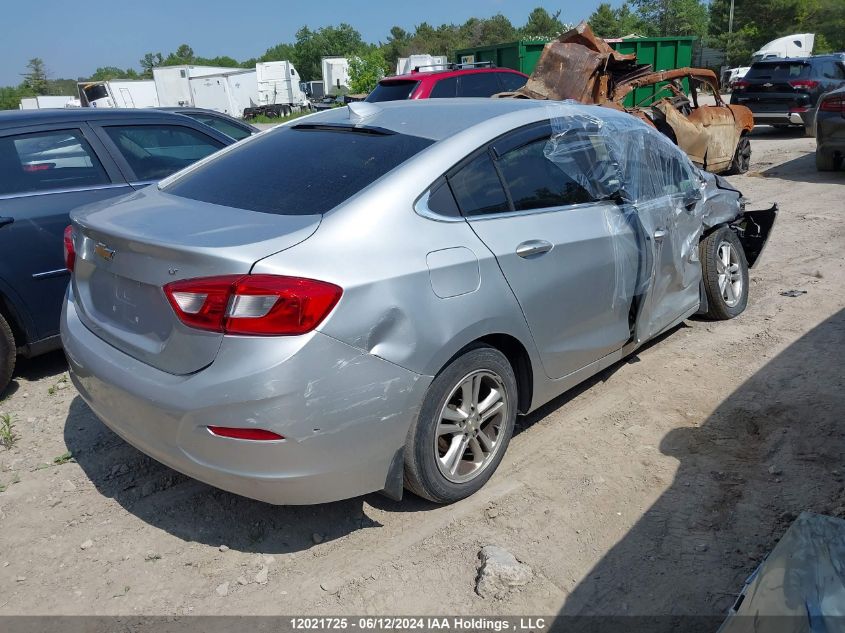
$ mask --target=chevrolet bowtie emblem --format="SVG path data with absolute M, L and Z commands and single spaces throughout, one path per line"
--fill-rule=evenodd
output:
M 102 258 L 107 261 L 112 261 L 115 255 L 115 250 L 108 248 L 104 243 L 99 243 L 94 247 L 94 252 Z

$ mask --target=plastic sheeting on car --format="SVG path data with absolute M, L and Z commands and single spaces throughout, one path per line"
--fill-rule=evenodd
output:
M 609 232 L 613 236 L 616 268 L 614 302 L 633 302 L 635 315 L 632 325 L 636 339 L 641 342 L 666 328 L 698 304 L 701 269 L 698 257 L 698 243 L 705 228 L 734 218 L 741 212 L 740 195 L 734 190 L 720 189 L 713 176 L 700 171 L 690 162 L 686 154 L 661 133 L 628 114 L 605 108 L 589 108 L 575 102 L 558 102 L 548 106 L 552 132 L 544 151 L 545 156 L 598 200 L 615 199 L 620 204 L 605 207 L 605 219 Z

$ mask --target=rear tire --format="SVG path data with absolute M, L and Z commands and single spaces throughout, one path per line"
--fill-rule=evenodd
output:
M 711 233 L 700 242 L 699 249 L 703 280 L 708 302 L 708 311 L 702 316 L 712 320 L 726 320 L 734 318 L 743 312 L 747 306 L 749 278 L 748 266 L 742 246 L 735 232 L 726 226 L 722 226 Z
M 502 459 L 513 431 L 517 410 L 517 384 L 513 369 L 505 356 L 495 348 L 479 345 L 470 348 L 456 358 L 437 375 L 429 387 L 418 417 L 409 430 L 405 451 L 405 487 L 419 496 L 437 503 L 450 503 L 467 497 L 479 490 L 492 476 Z
M 750 169 L 751 149 L 750 141 L 747 134 L 743 134 L 740 138 L 736 148 L 734 156 L 729 169 L 727 173 L 733 175 L 744 174 Z
M 10 381 L 15 367 L 17 350 L 13 333 L 8 323 L 0 313 L 0 395 L 4 392 Z
M 817 171 L 835 171 L 841 166 L 842 160 L 833 153 L 824 153 L 817 150 L 815 157 L 816 167 Z

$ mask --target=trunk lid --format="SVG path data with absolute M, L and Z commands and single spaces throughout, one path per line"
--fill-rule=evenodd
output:
M 74 212 L 76 263 L 71 283 L 81 321 L 95 334 L 124 353 L 166 372 L 182 375 L 195 372 L 209 365 L 216 357 L 223 335 L 189 328 L 180 322 L 164 294 L 163 286 L 176 280 L 227 274 L 248 273 L 256 261 L 297 244 L 312 235 L 319 225 L 321 215 L 276 215 L 221 206 L 166 194 L 152 186 L 110 204 L 85 207 Z

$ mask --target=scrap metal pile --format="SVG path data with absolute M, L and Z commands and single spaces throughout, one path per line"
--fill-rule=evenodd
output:
M 501 97 L 561 100 L 572 100 L 626 111 L 653 126 L 670 138 L 687 153 L 695 164 L 713 172 L 745 173 L 750 161 L 750 145 L 746 136 L 753 127 L 753 115 L 747 107 L 727 104 L 721 99 L 718 79 L 712 70 L 687 67 L 655 72 L 650 65 L 637 63 L 636 55 L 619 53 L 593 34 L 587 22 L 583 22 L 546 46 L 525 86 L 517 91 L 496 95 Z M 658 85 L 648 102 L 627 107 L 623 105 L 626 97 L 639 87 Z M 712 94 L 715 105 L 700 105 L 698 87 L 705 85 Z M 689 96 L 685 93 L 683 80 L 687 81 Z

